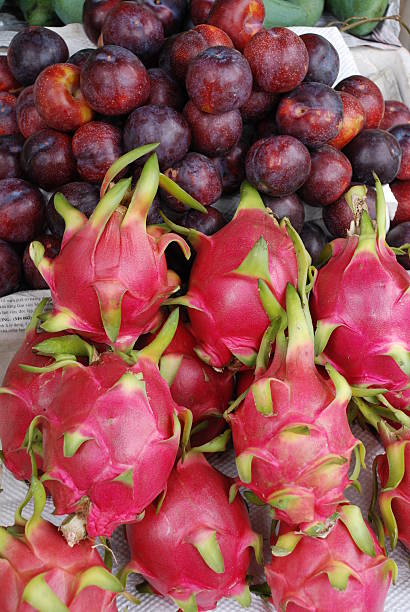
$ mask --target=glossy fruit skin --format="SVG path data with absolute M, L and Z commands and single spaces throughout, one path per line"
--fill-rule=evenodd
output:
M 124 129 L 124 146 L 127 151 L 143 145 L 155 142 L 161 142 L 156 151 L 161 169 L 166 169 L 183 158 L 189 150 L 191 139 L 190 129 L 183 115 L 171 108 L 153 105 L 148 105 L 135 110 L 129 117 Z
M 275 197 L 281 197 L 289 195 L 298 190 L 308 178 L 311 167 L 311 162 L 309 152 L 301 142 L 291 136 L 274 136 L 256 141 L 248 152 L 246 160 L 246 175 L 249 182 L 260 192 Z
M 37 132 L 48 127 L 46 123 L 39 114 L 36 108 L 34 100 L 34 85 L 27 87 L 22 91 L 17 99 L 16 109 L 16 113 L 18 128 L 25 138 L 27 138 L 36 132 Z
M 304 225 L 305 215 L 304 207 L 302 202 L 296 193 L 294 193 L 287 196 L 279 197 L 273 197 L 265 195 L 261 196 L 266 207 L 270 208 L 276 219 L 280 222 L 284 217 L 288 218 L 295 230 L 300 233 Z
M 386 131 L 378 129 L 366 129 L 344 148 L 344 152 L 352 164 L 353 172 L 353 179 L 358 182 L 370 185 L 375 185 L 372 172 L 375 172 L 383 184 L 391 183 L 395 178 L 399 172 L 401 160 L 401 149 L 397 140 L 393 135 Z
M 355 137 L 364 129 L 366 119 L 363 108 L 359 100 L 350 94 L 342 91 L 340 94 L 344 110 L 342 126 L 338 134 L 332 139 L 328 141 L 328 144 L 340 150 L 342 149 Z
M 15 79 L 9 68 L 7 60 L 7 56 L 3 55 L 0 58 L 0 92 L 4 91 L 11 92 L 21 87 L 20 83 Z
M 20 157 L 23 145 L 24 145 L 24 137 L 20 134 L 15 134 L 11 135 L 6 135 L 0 136 L 0 180 L 7 178 L 17 178 L 22 175 L 22 171 L 20 163 Z
M 278 101 L 278 96 L 274 94 L 258 90 L 259 89 L 253 89 L 247 101 L 241 106 L 240 110 L 242 117 L 245 122 L 251 122 L 263 120 L 269 116 L 276 108 Z
M 237 50 L 222 46 L 214 46 L 200 53 L 189 63 L 186 79 L 186 86 L 188 94 L 195 106 L 203 112 L 218 114 L 238 109 L 247 101 L 252 91 L 252 74 L 248 63 L 241 53 Z
M 410 181 L 394 181 L 390 186 L 392 191 L 398 202 L 398 207 L 394 218 L 392 222 L 392 226 L 405 222 L 410 221 Z
M 218 157 L 213 160 L 217 167 L 221 177 L 223 190 L 223 194 L 230 194 L 238 191 L 242 182 L 245 178 L 245 163 L 246 155 L 249 149 L 249 145 L 245 138 L 241 137 L 237 144 L 229 151 L 224 156 Z
M 175 80 L 161 68 L 152 68 L 148 70 L 150 82 L 150 95 L 147 101 L 147 105 L 168 106 L 180 112 L 183 108 L 186 102 L 186 97 L 179 83 Z
M 105 19 L 102 29 L 102 36 L 104 45 L 115 45 L 123 47 L 129 50 L 145 61 L 160 51 L 164 38 L 164 30 L 161 21 L 157 18 L 152 10 L 143 4 L 127 1 L 122 1 L 112 9 Z
M 384 101 L 382 93 L 376 84 L 366 77 L 359 75 L 355 75 L 347 78 L 338 83 L 336 87 L 336 91 L 344 91 L 351 94 L 360 101 L 365 112 L 366 120 L 365 129 L 378 128 L 382 120 L 384 113 Z
M 309 57 L 309 64 L 307 73 L 305 77 L 305 82 L 321 82 L 332 87 L 336 80 L 339 73 L 340 65 L 340 60 L 339 55 L 336 49 L 327 39 L 320 35 L 312 33 L 307 33 L 300 36 L 307 49 Z
M 54 197 L 56 193 L 62 193 L 72 206 L 78 209 L 89 218 L 99 201 L 99 187 L 85 182 L 75 181 L 59 187 L 57 191 L 51 195 L 46 205 L 46 216 L 47 224 L 52 233 L 59 238 L 63 237 L 65 226 L 64 221 L 60 214 L 55 210 L 54 203 Z
M 217 115 L 213 115 L 201 112 L 190 100 L 184 108 L 184 115 L 190 127 L 192 135 L 192 148 L 196 151 L 212 157 L 216 157 L 227 154 L 238 142 L 241 136 L 242 130 L 242 120 L 240 112 L 236 110 Z
M 410 123 L 410 109 L 403 103 L 399 101 L 393 100 L 385 100 L 385 109 L 383 117 L 380 125 L 380 129 L 388 130 L 397 125 L 401 125 L 406 123 Z
M 29 85 L 33 84 L 39 74 L 43 69 L 52 64 L 65 62 L 69 56 L 68 48 L 63 38 L 58 34 L 47 28 L 33 26 L 25 29 L 14 36 L 9 46 L 7 55 L 9 68 L 17 81 L 23 85 Z
M 184 214 L 179 223 L 185 227 L 194 229 L 201 232 L 207 236 L 211 236 L 224 227 L 226 224 L 224 217 L 217 209 L 210 206 L 208 209 L 208 214 L 206 215 L 200 212 L 201 211 L 191 210 Z
M 388 232 L 386 239 L 387 243 L 391 246 L 399 248 L 403 245 L 410 243 L 410 221 L 406 221 L 397 225 Z M 405 269 L 410 270 L 410 255 L 398 255 L 397 258 L 398 261 Z
M 312 265 L 318 265 L 321 253 L 328 241 L 321 227 L 316 223 L 311 221 L 304 224 L 303 228 L 300 235 L 304 244 L 312 259 Z
M 47 289 L 48 285 L 35 266 L 29 254 L 29 246 L 28 244 L 24 251 L 23 258 L 23 268 L 24 278 L 30 288 L 37 289 Z M 35 238 L 35 239 L 42 243 L 45 249 L 45 255 L 52 259 L 56 257 L 60 251 L 61 241 L 59 237 L 49 234 L 44 234 Z
M 0 238 L 7 241 L 20 243 L 29 241 L 42 231 L 45 218 L 45 208 L 43 196 L 39 190 L 26 181 L 18 178 L 11 178 L 0 181 Z
M 299 192 L 299 194 L 306 203 L 312 206 L 326 206 L 337 200 L 347 189 L 351 183 L 352 175 L 352 167 L 348 159 L 343 153 L 332 147 L 324 144 L 323 146 L 311 152 L 311 171 L 309 176 Z
M 96 44 L 100 35 L 103 24 L 106 17 L 113 7 L 115 7 L 122 0 L 85 0 L 83 11 L 83 23 L 84 29 L 89 39 Z
M 161 22 L 163 27 L 165 36 L 169 36 L 180 31 L 181 31 L 188 4 L 187 0 L 144 0 L 144 4 L 150 8 Z
M 81 72 L 81 90 L 90 107 L 102 114 L 109 115 L 120 115 L 128 113 L 146 102 L 149 96 L 149 79 L 148 74 L 144 66 L 137 56 L 127 49 L 112 45 L 108 45 L 95 50 L 84 65 Z
M 304 83 L 284 96 L 279 104 L 276 115 L 276 121 L 280 133 L 292 135 L 309 147 L 317 147 L 335 137 L 341 129 L 343 118 L 343 105 L 339 95 L 332 89 L 323 83 Z
M 81 70 L 78 66 L 67 64 L 55 64 L 44 69 L 37 78 L 34 87 L 34 100 L 37 111 L 49 127 L 57 130 L 71 132 L 92 120 L 93 112 L 85 100 L 80 88 L 80 76 Z
M 84 65 L 91 53 L 93 53 L 95 49 L 93 48 L 86 48 L 78 51 L 69 57 L 68 62 L 69 64 L 73 64 L 77 66 L 81 69 L 83 65 Z
M 108 169 L 122 154 L 122 134 L 120 129 L 110 124 L 99 121 L 92 121 L 79 128 L 73 135 L 72 144 L 73 153 L 76 160 L 78 173 L 83 180 L 93 183 L 101 183 Z
M 16 110 L 16 103 L 17 101 L 14 95 L 6 92 L 0 92 L 0 135 L 4 135 L 17 134 L 19 131 L 17 123 Z
M 76 175 L 76 168 L 75 159 L 72 152 L 72 143 L 69 135 L 50 129 L 45 129 L 31 135 L 24 144 L 21 156 L 21 163 L 24 171 L 31 181 L 36 183 L 42 188 L 48 191 L 73 180 Z
M 192 21 L 195 25 L 206 23 L 215 0 L 191 0 L 190 7 L 190 13 Z
M 10 244 L 0 239 L 0 298 L 14 292 L 18 289 L 20 282 L 22 270 L 21 260 Z
M 308 69 L 309 57 L 306 47 L 299 36 L 287 28 L 272 28 L 259 32 L 249 41 L 244 50 L 244 54 L 250 65 L 256 83 L 260 89 L 272 93 L 282 93 L 291 91 L 301 84 L 305 77 Z
M 345 238 L 349 229 L 354 219 L 353 213 L 345 198 L 345 194 L 344 194 L 333 203 L 328 206 L 324 207 L 323 214 L 323 220 L 328 231 L 335 238 Z M 370 187 L 367 188 L 366 201 L 371 219 L 376 220 L 376 193 L 374 189 Z
M 209 206 L 218 200 L 222 193 L 222 181 L 218 170 L 212 160 L 201 154 L 190 152 L 183 159 L 166 170 L 165 174 L 191 195 L 205 206 Z M 172 196 L 162 191 L 161 196 L 164 201 L 169 207 L 178 212 L 184 212 L 188 209 Z
M 212 8 L 208 17 L 208 23 L 218 27 L 225 31 L 231 38 L 235 46 L 239 51 L 243 51 L 250 39 L 263 28 L 263 24 L 265 16 L 265 8 L 262 0 L 216 0 Z
M 410 123 L 406 124 L 400 125 L 394 127 L 389 130 L 392 135 L 396 138 L 401 148 L 402 152 L 402 156 L 400 168 L 396 178 L 405 181 L 410 180 Z

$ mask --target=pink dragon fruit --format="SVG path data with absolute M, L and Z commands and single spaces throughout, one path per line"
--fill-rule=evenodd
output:
M 374 535 L 361 516 L 360 509 L 355 506 L 344 506 L 340 512 L 340 518 L 326 538 L 314 538 L 295 532 L 282 530 L 272 550 L 274 556 L 270 564 L 265 568 L 267 580 L 272 592 L 272 601 L 276 608 L 288 612 L 319 611 L 344 612 L 348 611 L 363 612 L 383 612 L 385 601 L 391 580 L 395 581 L 397 570 L 396 564 L 385 556 Z
M 259 499 L 272 506 L 275 517 L 310 533 L 326 531 L 332 523 L 338 504 L 344 500 L 344 491 L 351 482 L 348 475 L 353 448 L 358 459 L 362 445 L 351 433 L 347 419 L 347 405 L 351 396 L 351 391 L 345 380 L 330 366 L 325 366 L 330 378 L 315 367 L 313 337 L 303 311 L 300 299 L 294 287 L 288 283 L 286 294 L 286 306 L 288 321 L 288 341 L 281 331 L 277 334 L 274 358 L 268 370 L 253 383 L 246 397 L 236 410 L 228 411 L 227 418 L 231 425 L 240 484 L 250 489 Z M 352 479 L 356 479 L 361 464 L 357 463 Z
M 197 252 L 191 273 L 187 296 L 169 301 L 189 306 L 192 331 L 198 342 L 196 352 L 204 361 L 213 367 L 220 368 L 230 365 L 235 368 L 238 361 L 248 367 L 253 367 L 262 337 L 269 323 L 266 306 L 275 317 L 285 305 L 285 292 L 288 281 L 296 286 L 298 282 L 298 263 L 292 239 L 298 241 L 298 250 L 305 250 L 290 224 L 285 227 L 285 222 L 280 225 L 264 205 L 257 191 L 244 181 L 241 191 L 241 202 L 232 221 L 212 236 L 207 236 L 197 231 L 171 226 L 186 234 Z
M 177 455 L 181 429 L 177 414 L 181 411 L 171 397 L 168 385 L 161 377 L 157 364 L 162 352 L 172 338 L 178 324 L 178 310 L 171 314 L 154 341 L 137 354 L 135 364 L 131 357 L 112 353 L 104 353 L 99 360 L 88 366 L 77 363 L 77 367 L 65 369 L 60 388 L 49 408 L 43 427 L 43 479 L 54 500 L 57 514 L 75 514 L 64 525 L 63 529 L 69 544 L 84 536 L 84 522 L 88 536 L 110 536 L 118 525 L 135 521 L 144 510 L 164 489 Z
M 222 597 L 233 597 L 245 606 L 250 604 L 250 594 L 246 579 L 250 558 L 249 547 L 254 547 L 257 558 L 261 563 L 261 538 L 251 530 L 248 514 L 244 504 L 239 497 L 230 505 L 229 500 L 230 480 L 209 465 L 202 454 L 192 451 L 186 455 L 184 463 L 179 462 L 169 478 L 165 498 L 159 511 L 153 504 L 147 509 L 144 521 L 127 527 L 127 536 L 131 549 L 131 561 L 123 572 L 124 579 L 130 572 L 138 572 L 146 579 L 156 592 L 171 598 L 183 612 L 191 612 L 213 609 Z
M 131 348 L 138 336 L 155 328 L 159 322 L 159 309 L 163 301 L 179 288 L 179 279 L 174 272 L 168 271 L 164 251 L 171 242 L 176 240 L 189 258 L 189 247 L 181 237 L 158 228 L 152 233 L 146 226 L 146 219 L 149 208 L 157 191 L 160 176 L 157 157 L 154 153 L 146 163 L 127 208 L 120 203 L 130 198 L 131 179 L 122 179 L 104 195 L 89 219 L 69 204 L 61 194 L 55 196 L 55 209 L 63 216 L 66 226 L 60 254 L 53 260 L 44 257 L 44 249 L 40 242 L 31 243 L 30 250 L 32 259 L 50 287 L 54 306 L 53 315 L 42 324 L 46 331 L 74 330 L 96 342 L 110 344 L 120 348 Z M 158 145 L 146 145 L 126 155 L 127 164 L 154 149 Z M 116 164 L 120 169 L 124 166 L 120 159 Z
M 397 262 L 394 252 L 387 246 L 385 239 L 385 200 L 380 182 L 376 176 L 377 198 L 377 230 L 375 231 L 366 209 L 362 214 L 359 234 L 333 241 L 330 246 L 331 257 L 327 264 L 318 271 L 311 302 L 312 317 L 317 326 L 316 337 L 316 351 L 324 362 L 329 361 L 347 380 L 351 385 L 360 387 L 361 394 L 371 393 L 368 388 L 378 388 L 398 392 L 408 388 L 410 380 L 410 295 L 408 274 Z M 353 187 L 352 197 L 363 198 L 362 187 Z
M 74 548 L 69 547 L 57 527 L 43 520 L 41 515 L 46 499 L 44 488 L 34 476 L 29 494 L 34 496 L 34 513 L 27 522 L 22 519 L 20 511 L 16 516 L 16 524 L 10 528 L 0 527 L 0 582 L 3 587 L 0 591 L 0 609 L 4 612 L 11 612 L 37 610 L 59 612 L 88 612 L 93 609 L 102 612 L 113 612 L 117 610 L 115 599 L 116 595 L 124 590 L 120 581 L 106 569 L 98 553 L 89 541 L 83 541 Z

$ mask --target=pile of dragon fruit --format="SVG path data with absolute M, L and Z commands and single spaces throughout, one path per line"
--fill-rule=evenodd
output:
M 139 596 L 126 580 L 131 572 L 142 576 L 145 589 L 171 601 L 183 612 L 213 610 L 222 598 L 234 598 L 240 606 L 249 607 L 253 590 L 282 610 L 382 611 L 390 584 L 396 580 L 397 566 L 387 553 L 400 542 L 410 548 L 410 329 L 409 277 L 386 242 L 386 206 L 382 187 L 376 175 L 376 223 L 369 216 L 364 185 L 353 186 L 346 196 L 357 221 L 351 233 L 330 243 L 323 253 L 321 266 L 315 269 L 298 233 L 286 218 L 279 223 L 252 185 L 242 183 L 240 203 L 232 220 L 211 236 L 175 224 L 164 215 L 162 223 L 147 225 L 148 212 L 160 186 L 189 207 L 199 204 L 160 171 L 155 143 L 131 151 L 114 163 L 103 181 L 99 203 L 89 219 L 58 193 L 53 204 L 66 223 L 61 250 L 55 259 L 46 258 L 41 242 L 31 243 L 30 256 L 51 290 L 52 310 L 44 299 L 36 309 L 22 344 L 8 368 L 0 392 L 0 431 L 3 463 L 17 479 L 29 482 L 27 497 L 17 511 L 13 528 L 0 528 L 0 560 L 0 610 L 115 611 L 118 593 L 135 602 Z M 365 454 L 364 444 L 351 433 L 355 422 L 378 436 L 385 450 L 374 462 L 374 494 L 368 517 L 346 499 L 348 487 L 360 488 L 358 478 Z M 125 526 L 131 561 L 113 575 L 111 537 L 119 526 Z M 248 511 L 256 503 L 271 521 L 271 554 L 264 557 L 262 537 L 251 528 Z M 187 285 L 167 265 L 166 248 L 179 248 L 185 258 L 193 260 Z M 210 456 L 233 448 L 238 476 L 231 480 L 209 464 Z M 41 518 L 47 496 L 51 496 L 57 514 L 65 517 L 59 529 Z M 130 163 L 146 158 L 137 183 L 123 176 Z M 266 585 L 254 584 L 252 557 L 265 569 Z M 29 520 L 21 512 L 33 498 L 35 507 Z M 104 562 L 94 547 L 99 544 L 105 551 Z

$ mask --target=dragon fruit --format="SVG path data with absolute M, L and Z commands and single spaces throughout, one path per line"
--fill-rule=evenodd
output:
M 317 326 L 316 337 L 316 351 L 324 362 L 328 361 L 343 375 L 352 386 L 361 387 L 354 393 L 372 393 L 371 388 L 379 388 L 390 391 L 399 392 L 407 388 L 410 381 L 410 302 L 409 277 L 406 271 L 397 263 L 395 254 L 385 242 L 386 206 L 380 181 L 376 177 L 377 197 L 377 228 L 375 232 L 367 210 L 362 211 L 359 234 L 333 241 L 330 246 L 331 257 L 327 264 L 319 270 L 314 286 L 311 303 L 312 317 Z M 364 200 L 363 187 L 353 187 L 350 196 Z
M 197 255 L 191 272 L 188 292 L 186 296 L 169 300 L 170 303 L 178 303 L 189 307 L 189 315 L 193 333 L 199 343 L 195 350 L 202 360 L 215 368 L 238 367 L 238 363 L 253 368 L 262 337 L 270 321 L 263 304 L 268 301 L 274 317 L 283 309 L 285 302 L 285 292 L 287 283 L 298 285 L 298 262 L 292 239 L 297 241 L 299 237 L 287 221 L 279 225 L 274 217 L 264 205 L 257 191 L 244 181 L 241 190 L 241 200 L 233 220 L 212 236 L 207 236 L 195 230 L 187 230 L 170 223 L 170 227 L 186 235 L 195 248 Z M 304 250 L 302 243 L 298 242 L 298 250 Z
M 347 419 L 347 405 L 351 396 L 351 391 L 345 380 L 330 365 L 325 366 L 329 377 L 315 367 L 313 338 L 296 289 L 289 283 L 286 292 L 286 306 L 288 321 L 288 341 L 280 330 L 277 336 L 275 354 L 269 369 L 256 379 L 245 398 L 236 410 L 231 407 L 226 415 L 231 425 L 240 484 L 247 487 L 262 501 L 272 506 L 274 516 L 309 533 L 325 532 L 332 524 L 338 504 L 343 501 L 345 488 L 352 483 L 348 475 L 352 452 L 355 448 L 356 462 L 361 454 L 362 445 L 351 433 Z M 356 479 L 361 465 L 357 462 L 352 481 Z
M 172 338 L 177 326 L 179 313 L 176 309 L 170 316 L 155 340 L 136 355 L 135 360 L 128 356 L 107 352 L 88 367 L 76 362 L 76 367 L 65 368 L 59 391 L 50 405 L 42 428 L 43 474 L 42 479 L 53 498 L 57 514 L 74 514 L 64 523 L 63 530 L 68 542 L 72 544 L 85 535 L 84 523 L 88 536 L 110 536 L 118 525 L 138 520 L 148 504 L 163 491 L 177 455 L 181 427 L 177 416 L 181 411 L 172 398 L 167 384 L 161 377 L 157 364 L 162 352 Z M 39 348 L 44 351 L 50 348 L 43 343 Z
M 116 595 L 124 590 L 120 581 L 106 569 L 98 553 L 89 541 L 83 541 L 74 548 L 70 548 L 57 528 L 40 517 L 45 504 L 46 498 L 43 485 L 33 476 L 29 497 L 34 496 L 34 513 L 28 521 L 23 521 L 20 510 L 16 515 L 16 525 L 7 529 L 0 526 L 0 581 L 3 587 L 0 591 L 0 609 L 4 612 L 10 612 L 35 610 L 59 612 L 88 612 L 93 609 L 102 612 L 113 612 L 117 610 L 115 599 Z
M 276 608 L 288 612 L 298 612 L 320 610 L 330 610 L 334 612 L 342 612 L 353 610 L 357 612 L 383 612 L 385 601 L 391 580 L 395 581 L 397 570 L 396 564 L 385 556 L 374 535 L 362 517 L 359 508 L 355 506 L 344 506 L 340 511 L 340 518 L 326 538 L 314 538 L 295 532 L 282 530 L 272 550 L 274 556 L 270 564 L 265 568 L 267 580 L 272 592 L 272 601 Z
M 202 454 L 191 451 L 186 456 L 183 464 L 180 460 L 168 480 L 166 495 L 159 510 L 153 504 L 147 509 L 144 521 L 127 526 L 127 536 L 131 551 L 131 561 L 122 573 L 124 578 L 131 572 L 140 573 L 158 593 L 171 598 L 183 612 L 192 612 L 213 609 L 222 597 L 232 597 L 244 605 L 250 605 L 250 594 L 246 579 L 250 558 L 249 547 L 254 547 L 257 559 L 261 563 L 261 538 L 251 530 L 249 519 L 244 503 L 239 497 L 230 505 L 229 500 L 230 480 L 211 467 Z
M 43 329 L 52 332 L 71 329 L 96 342 L 109 344 L 122 349 L 131 347 L 139 336 L 155 328 L 160 320 L 159 309 L 163 301 L 179 288 L 179 279 L 175 273 L 168 270 L 164 253 L 167 246 L 174 241 L 180 245 L 187 258 L 190 254 L 188 244 L 180 237 L 157 227 L 153 233 L 146 226 L 147 213 L 157 191 L 160 177 L 157 155 L 153 154 L 146 163 L 134 191 L 130 194 L 131 179 L 122 179 L 105 193 L 89 219 L 69 204 L 60 193 L 55 198 L 55 209 L 63 216 L 66 226 L 60 253 L 53 261 L 44 256 L 44 247 L 38 242 L 33 242 L 30 247 L 30 254 L 38 269 L 50 287 L 54 306 L 53 314 L 43 323 Z M 154 149 L 158 145 L 146 145 L 125 156 L 128 163 Z M 121 204 L 131 197 L 128 208 Z M 110 178 L 114 172 L 108 171 Z M 125 163 L 120 163 L 120 170 Z

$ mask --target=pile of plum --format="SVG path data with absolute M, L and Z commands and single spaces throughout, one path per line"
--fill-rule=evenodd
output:
M 385 101 L 377 85 L 359 74 L 338 82 L 339 54 L 327 40 L 315 34 L 297 35 L 287 28 L 265 29 L 263 0 L 191 0 L 146 0 L 142 2 L 111 0 L 85 0 L 83 21 L 86 33 L 97 48 L 84 49 L 71 56 L 62 36 L 46 28 L 32 27 L 19 32 L 11 42 L 7 56 L 0 57 L 0 297 L 24 287 L 45 288 L 45 284 L 29 258 L 27 244 L 34 239 L 42 241 L 50 258 L 58 253 L 64 226 L 53 205 L 53 194 L 58 191 L 89 217 L 99 199 L 99 187 L 108 168 L 121 154 L 144 144 L 160 142 L 157 152 L 161 170 L 206 207 L 209 215 L 187 208 L 167 193 L 161 191 L 150 210 L 149 223 L 163 223 L 159 210 L 176 223 L 212 234 L 226 223 L 223 216 L 214 206 L 222 196 L 237 193 L 245 177 L 256 187 L 277 218 L 288 217 L 304 241 L 315 262 L 328 239 L 346 235 L 354 216 L 344 196 L 353 182 L 369 184 L 368 203 L 374 217 L 373 171 L 390 186 L 400 204 L 388 240 L 393 247 L 410 242 L 410 110 L 399 101 Z M 305 221 L 305 204 L 323 208 L 323 224 Z M 169 265 L 185 277 L 179 257 L 171 249 Z M 402 264 L 410 268 L 408 256 L 402 256 Z M 141 170 L 137 165 L 133 170 L 136 180 Z

